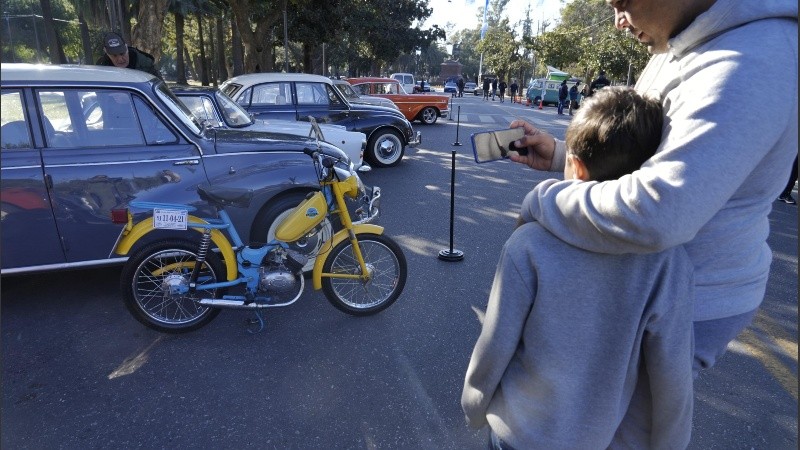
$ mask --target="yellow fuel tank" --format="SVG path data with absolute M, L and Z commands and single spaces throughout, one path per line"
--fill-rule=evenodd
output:
M 295 207 L 292 211 L 278 226 L 275 233 L 276 239 L 286 242 L 293 242 L 304 236 L 325 218 L 327 211 L 327 205 L 324 196 L 321 192 L 316 192 Z

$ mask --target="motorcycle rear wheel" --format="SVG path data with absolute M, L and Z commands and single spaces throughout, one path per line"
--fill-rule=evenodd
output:
M 322 277 L 322 289 L 329 302 L 340 311 L 356 316 L 363 316 L 375 314 L 385 309 L 395 302 L 403 290 L 407 276 L 407 263 L 401 248 L 387 236 L 366 233 L 358 235 L 359 246 L 366 264 L 372 276 L 366 283 L 358 279 Z M 354 255 L 351 243 L 347 239 L 334 246 L 321 271 L 329 273 L 361 274 L 361 269 Z
M 198 288 L 191 296 L 187 294 L 169 294 L 169 287 L 178 285 L 187 286 L 197 257 L 196 253 L 198 244 L 190 241 L 176 240 L 167 240 L 154 243 L 144 247 L 129 259 L 122 271 L 121 282 L 124 303 L 133 316 L 143 324 L 158 331 L 170 333 L 182 333 L 195 330 L 207 324 L 219 314 L 219 309 L 200 305 L 195 299 L 206 298 L 220 298 L 223 294 L 225 289 L 202 289 L 202 285 L 225 280 L 225 272 L 224 267 L 218 255 L 209 251 L 197 281 Z

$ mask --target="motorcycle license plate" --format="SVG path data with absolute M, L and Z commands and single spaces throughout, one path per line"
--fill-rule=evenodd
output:
M 153 228 L 160 229 L 183 230 L 187 230 L 188 214 L 188 210 L 166 209 L 154 209 L 153 218 Z

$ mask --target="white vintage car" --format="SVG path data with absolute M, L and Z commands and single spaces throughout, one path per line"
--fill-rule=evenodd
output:
M 173 93 L 202 121 L 216 128 L 232 128 L 253 131 L 262 131 L 314 137 L 314 130 L 310 122 L 271 119 L 267 120 L 255 119 L 239 105 L 219 90 L 209 87 L 183 86 L 170 86 Z M 321 134 L 320 139 L 338 147 L 346 153 L 351 160 L 355 169 L 363 173 L 372 169 L 363 159 L 367 141 L 365 133 L 349 131 L 343 126 L 331 124 L 319 124 L 318 130 Z

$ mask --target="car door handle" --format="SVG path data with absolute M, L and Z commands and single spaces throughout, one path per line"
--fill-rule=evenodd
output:
M 177 161 L 172 164 L 176 166 L 191 165 L 196 165 L 200 164 L 199 160 L 195 159 L 191 159 L 193 160 L 187 160 Z

